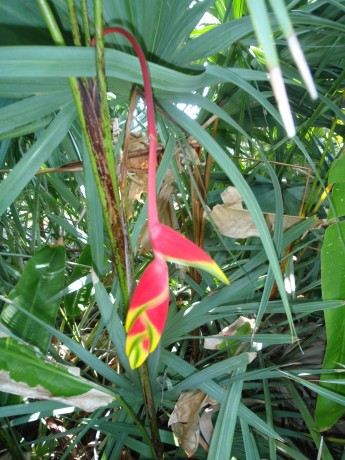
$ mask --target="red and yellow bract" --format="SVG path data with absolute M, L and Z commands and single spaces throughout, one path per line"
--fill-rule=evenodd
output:
M 148 184 L 148 225 L 154 256 L 153 261 L 148 265 L 137 286 L 131 299 L 125 327 L 127 333 L 126 350 L 130 365 L 133 369 L 141 365 L 152 351 L 157 347 L 164 329 L 169 305 L 169 288 L 168 267 L 166 261 L 174 262 L 203 269 L 228 285 L 228 280 L 218 265 L 199 247 L 172 229 L 160 223 L 158 217 L 156 194 L 156 154 L 157 140 L 153 98 L 148 67 L 145 56 L 138 42 L 128 31 L 119 27 L 110 27 L 104 30 L 104 35 L 112 33 L 118 33 L 126 37 L 132 45 L 139 59 L 143 77 L 147 109 L 149 145 Z

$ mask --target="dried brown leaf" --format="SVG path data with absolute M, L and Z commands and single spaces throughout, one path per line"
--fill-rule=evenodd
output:
M 238 239 L 241 238 L 258 237 L 259 233 L 249 211 L 244 209 L 242 205 L 242 199 L 239 193 L 235 187 L 230 186 L 221 194 L 224 204 L 215 206 L 210 214 L 220 233 L 226 236 Z M 285 215 L 283 225 L 284 230 L 286 230 L 302 220 L 301 217 Z M 265 220 L 268 225 L 269 229 L 273 231 L 276 217 L 275 213 L 264 213 Z
M 171 426 L 180 446 L 185 452 L 188 457 L 192 456 L 196 450 L 199 444 L 200 430 L 200 418 L 199 413 L 201 409 L 205 404 L 208 398 L 204 393 L 198 390 L 191 391 L 181 394 L 175 406 L 168 423 L 168 426 Z

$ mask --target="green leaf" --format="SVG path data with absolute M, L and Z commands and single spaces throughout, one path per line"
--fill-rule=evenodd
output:
M 339 224 L 335 224 L 328 227 L 325 233 L 321 256 L 321 264 L 323 299 L 326 300 L 331 300 L 340 299 L 345 300 L 345 249 L 344 245 L 345 235 L 345 222 L 340 222 Z
M 83 286 L 78 290 L 70 294 L 67 294 L 64 299 L 64 304 L 67 316 L 78 316 L 85 309 L 88 304 L 91 290 L 93 285 L 91 283 Z M 84 248 L 70 277 L 69 282 L 70 284 L 78 280 L 90 272 L 91 267 L 92 263 L 91 250 L 90 245 L 86 244 Z M 88 268 L 84 266 L 90 266 Z
M 233 21 L 229 21 L 214 28 L 187 43 L 181 50 L 178 50 L 178 54 L 175 56 L 174 61 L 179 64 L 189 63 L 199 59 L 203 59 L 207 56 L 209 56 L 234 44 L 248 35 L 253 33 L 252 23 L 250 17 L 245 17 Z
M 333 207 L 330 207 L 328 215 L 328 219 L 331 219 L 336 216 L 334 216 L 334 210 L 336 213 L 337 217 L 341 217 L 345 215 L 345 182 L 340 182 L 342 183 L 336 183 L 333 188 L 332 191 L 332 199 Z
M 333 460 L 331 453 L 330 453 L 326 444 L 322 444 L 321 434 L 317 432 L 317 428 L 313 419 L 312 415 L 310 414 L 310 410 L 305 402 L 298 392 L 298 391 L 292 382 L 286 381 L 287 387 L 290 393 L 294 399 L 309 430 L 310 434 L 316 445 L 319 449 L 322 445 L 322 458 L 325 460 Z
M 201 126 L 175 107 L 169 106 L 163 103 L 162 104 L 166 111 L 187 130 L 196 139 L 200 142 L 207 151 L 212 152 L 213 158 L 223 170 L 239 191 L 255 223 L 272 270 L 283 302 L 290 329 L 292 335 L 295 335 L 295 329 L 289 304 L 284 284 L 276 251 L 271 236 L 259 205 L 249 186 L 240 172 L 224 151 Z
M 35 115 L 33 120 L 38 120 L 42 117 L 49 115 L 56 111 L 71 100 L 70 91 L 62 92 L 33 96 L 6 106 L 0 109 L 0 139 L 17 136 L 17 129 L 22 126 L 28 133 L 31 126 L 32 128 L 33 112 Z M 51 120 L 45 118 L 46 123 Z
M 334 160 L 330 169 L 328 180 L 328 184 L 341 183 L 345 182 L 345 156 L 344 154 L 341 158 Z
M 3 336 L 0 340 L 0 390 L 28 398 L 55 400 L 72 406 L 76 406 L 86 411 L 92 411 L 109 404 L 115 399 L 111 394 L 99 386 L 85 380 L 71 370 L 80 370 L 48 362 L 36 353 L 35 350 L 27 345 L 22 344 L 9 337 L 5 338 Z
M 0 215 L 2 215 L 7 208 L 15 199 L 33 177 L 35 173 L 40 167 L 49 157 L 53 151 L 60 143 L 66 135 L 74 117 L 74 109 L 69 103 L 65 108 L 61 110 L 46 130 L 42 133 L 36 142 L 31 146 L 6 179 L 1 182 L 0 187 Z
M 345 185 L 345 156 L 342 157 L 333 161 L 332 165 L 330 169 L 328 180 L 328 184 L 334 184 L 332 191 L 332 201 L 334 208 L 332 206 L 329 211 L 328 218 L 330 219 L 334 217 L 334 210 L 335 210 L 338 217 L 345 216 L 345 203 L 344 199 Z
M 59 306 L 59 300 L 51 300 L 63 288 L 64 282 L 65 256 L 65 248 L 61 246 L 50 247 L 46 246 L 40 250 L 30 259 L 25 267 L 21 277 L 15 287 L 13 288 L 8 297 L 11 303 L 4 308 L 0 318 L 2 323 L 12 332 L 18 337 L 33 345 L 37 346 L 44 354 L 46 352 L 51 340 L 51 333 L 44 328 L 38 325 L 25 315 L 17 310 L 14 304 L 18 305 L 46 323 L 52 326 L 54 326 Z
M 208 456 L 215 459 L 220 458 L 231 458 L 232 445 L 236 424 L 238 411 L 242 393 L 243 380 L 238 380 L 228 387 L 223 399 L 215 428 L 212 437 Z M 244 364 L 234 371 L 234 375 L 237 375 L 241 373 L 245 373 L 246 365 Z
M 324 300 L 341 299 L 345 299 L 345 250 L 344 246 L 345 232 L 345 221 L 331 226 L 326 230 L 321 255 L 321 266 L 322 286 L 323 296 Z M 334 309 L 324 311 L 325 316 L 327 339 L 327 346 L 323 364 L 323 369 L 338 369 L 345 365 L 345 307 L 344 306 Z M 331 428 L 336 422 L 345 412 L 345 406 L 334 401 L 330 401 L 326 396 L 318 395 L 315 416 L 315 420 L 316 424 L 321 431 Z M 341 383 L 327 383 L 327 380 L 341 380 L 342 374 L 337 373 L 331 374 L 329 373 L 321 375 L 321 381 L 320 385 L 324 388 L 334 391 L 341 395 L 345 395 L 345 386 Z

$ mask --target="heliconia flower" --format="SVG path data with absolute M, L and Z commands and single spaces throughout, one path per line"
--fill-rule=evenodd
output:
M 131 367 L 135 368 L 141 365 L 152 351 L 156 348 L 160 340 L 165 325 L 169 303 L 169 288 L 168 269 L 167 264 L 163 258 L 156 256 L 145 270 L 135 290 L 130 303 L 130 307 L 127 316 L 125 329 L 127 333 L 126 347 L 126 351 Z
M 202 249 L 172 229 L 160 223 L 158 217 L 156 194 L 156 146 L 157 140 L 153 99 L 148 66 L 143 52 L 138 42 L 129 32 L 119 27 L 110 27 L 104 30 L 104 35 L 111 33 L 120 33 L 129 40 L 138 56 L 142 72 L 144 84 L 147 108 L 148 132 L 150 142 L 149 147 L 148 174 L 148 226 L 154 255 L 154 259 L 146 269 L 135 290 L 129 305 L 125 328 L 127 333 L 126 346 L 126 352 L 131 367 L 135 368 L 140 366 L 157 346 L 160 340 L 166 321 L 169 302 L 169 283 L 167 261 L 174 262 L 203 269 L 207 271 L 224 283 L 229 284 L 228 280 L 220 268 Z

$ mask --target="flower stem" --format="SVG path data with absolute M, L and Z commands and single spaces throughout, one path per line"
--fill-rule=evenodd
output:
M 154 107 L 150 76 L 147 62 L 144 54 L 137 40 L 127 31 L 119 27 L 110 27 L 104 30 L 104 35 L 112 33 L 119 33 L 128 39 L 133 47 L 138 57 L 142 72 L 145 94 L 147 110 L 148 133 L 149 141 L 149 153 L 148 176 L 148 222 L 150 234 L 154 227 L 158 222 L 158 215 L 156 197 L 156 166 L 157 162 L 156 157 L 157 140 Z
M 146 361 L 140 366 L 139 370 L 145 406 L 148 418 L 151 433 L 152 437 L 152 442 L 154 450 L 155 458 L 159 460 L 163 459 L 163 447 L 160 438 L 154 401 L 151 384 L 148 372 L 147 361 Z
M 85 103 L 85 97 L 89 97 L 88 90 L 82 82 L 73 77 L 69 77 L 69 81 L 75 101 L 77 110 L 82 128 L 98 190 L 100 195 L 100 199 L 103 209 L 106 223 L 110 238 L 112 249 L 116 250 L 115 240 L 109 216 L 111 212 L 108 207 L 111 202 L 107 201 L 106 189 L 104 190 L 102 179 L 100 178 L 97 160 L 99 160 L 94 151 L 91 137 L 90 122 L 87 118 L 93 115 L 92 111 L 88 114 L 84 113 Z M 146 368 L 142 373 L 143 388 L 145 396 L 145 403 L 148 415 L 151 430 L 155 430 L 152 433 L 153 442 L 149 437 L 144 427 L 140 422 L 131 408 L 120 396 L 116 395 L 117 400 L 138 426 L 144 438 L 152 450 L 154 457 L 158 459 L 163 458 L 158 452 L 161 452 L 159 435 L 150 382 Z M 61 46 L 65 45 L 63 37 L 47 0 L 37 0 L 37 1 L 55 44 Z M 121 287 L 121 289 L 124 301 L 129 298 L 128 287 L 120 265 L 117 266 L 120 284 L 125 280 Z M 94 117 L 94 132 L 98 135 L 97 123 L 99 122 L 99 117 Z M 109 170 L 109 165 L 103 163 L 103 167 Z M 119 272 L 123 275 L 119 277 Z M 114 258 L 117 260 L 116 253 Z M 114 209 L 114 200 L 112 206 Z M 92 103 L 92 100 L 87 101 Z
M 143 77 L 145 94 L 146 98 L 148 127 L 149 145 L 148 185 L 148 222 L 150 234 L 155 226 L 159 223 L 158 218 L 156 195 L 156 154 L 157 140 L 154 107 L 151 84 L 147 62 L 144 54 L 139 44 L 133 36 L 125 30 L 119 27 L 111 27 L 104 30 L 104 35 L 112 33 L 118 33 L 127 38 L 133 47 L 139 59 Z M 144 362 L 139 369 L 140 376 L 145 405 L 152 437 L 155 458 L 159 460 L 163 458 L 163 448 L 160 438 L 154 401 L 151 383 L 148 372 L 147 363 Z

